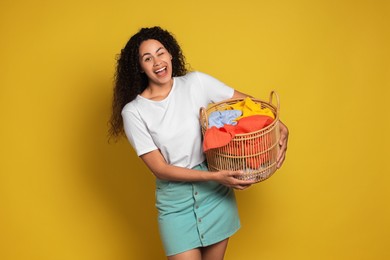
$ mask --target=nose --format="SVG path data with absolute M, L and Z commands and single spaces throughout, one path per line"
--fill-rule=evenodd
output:
M 161 63 L 161 59 L 159 57 L 155 57 L 154 62 L 154 66 L 159 66 Z

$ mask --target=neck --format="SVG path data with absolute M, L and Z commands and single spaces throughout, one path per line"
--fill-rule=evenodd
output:
M 170 81 L 165 84 L 161 85 L 150 83 L 149 84 L 146 89 L 145 89 L 141 95 L 143 97 L 153 100 L 157 101 L 165 99 L 169 94 L 172 88 L 173 84 L 173 77 Z

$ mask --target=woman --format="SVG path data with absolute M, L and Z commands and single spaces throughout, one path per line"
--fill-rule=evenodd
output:
M 240 225 L 233 188 L 242 190 L 247 188 L 256 181 L 236 179 L 242 172 L 230 171 L 208 172 L 202 147 L 199 119 L 199 109 L 211 102 L 217 102 L 225 99 L 246 97 L 246 95 L 231 88 L 214 78 L 203 73 L 187 71 L 184 56 L 176 40 L 169 32 L 158 27 L 142 29 L 130 39 L 120 55 L 117 66 L 110 134 L 115 137 L 125 134 L 139 156 L 156 177 L 156 203 L 160 233 L 166 254 L 170 260 L 208 259 L 213 260 L 223 259 L 229 238 L 239 229 Z M 283 164 L 287 147 L 288 129 L 281 123 L 281 132 L 280 153 L 278 157 L 278 168 Z

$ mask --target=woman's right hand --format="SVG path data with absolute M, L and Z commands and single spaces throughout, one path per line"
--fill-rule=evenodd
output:
M 227 186 L 228 187 L 240 190 L 243 190 L 248 188 L 253 184 L 257 182 L 256 180 L 241 180 L 236 177 L 240 177 L 238 176 L 245 174 L 241 171 L 230 171 L 222 170 L 224 171 L 212 172 L 212 174 L 215 174 L 216 181 L 223 185 Z
M 148 153 L 141 155 L 140 157 L 156 177 L 162 180 L 177 181 L 186 181 L 190 182 L 195 181 L 215 181 L 225 186 L 240 190 L 243 190 L 249 187 L 258 181 L 252 180 L 240 180 L 236 178 L 244 174 L 242 171 L 221 171 L 213 172 L 198 170 L 196 170 L 180 167 L 170 165 L 167 163 L 159 150 L 155 150 Z

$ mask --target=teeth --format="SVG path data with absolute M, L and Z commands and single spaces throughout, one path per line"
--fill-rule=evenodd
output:
M 157 73 L 162 71 L 167 67 L 164 67 L 160 69 L 155 71 L 155 73 Z

